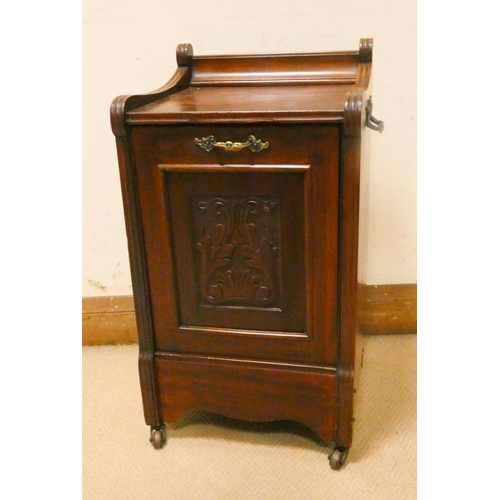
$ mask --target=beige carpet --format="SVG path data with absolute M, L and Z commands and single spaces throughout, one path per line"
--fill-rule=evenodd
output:
M 168 426 L 168 443 L 161 451 L 154 450 L 149 441 L 149 428 L 144 423 L 137 369 L 138 346 L 83 347 L 83 500 L 166 499 L 178 500 L 243 499 L 275 500 L 282 499 L 403 500 L 416 498 L 416 335 L 393 335 L 365 337 L 363 365 L 358 393 L 354 443 L 346 467 L 340 472 L 331 470 L 327 458 L 329 448 L 304 427 L 288 422 L 264 423 L 255 424 L 236 421 L 200 412 L 188 415 L 175 424 Z

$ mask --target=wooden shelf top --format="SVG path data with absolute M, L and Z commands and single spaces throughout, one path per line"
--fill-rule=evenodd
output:
M 279 86 L 270 86 L 212 87 L 191 87 L 131 111 L 127 115 L 127 124 L 152 123 L 217 121 L 219 119 L 226 121 L 252 120 L 270 121 L 293 120 L 322 119 L 330 121 L 342 119 L 347 92 L 352 88 L 346 85 L 295 85 Z

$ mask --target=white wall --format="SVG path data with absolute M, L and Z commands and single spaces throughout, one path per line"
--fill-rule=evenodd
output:
M 381 134 L 374 132 L 371 137 L 370 198 L 370 220 L 367 280 L 368 284 L 416 283 L 416 1 L 378 0 L 314 0 L 290 2 L 282 0 L 186 0 L 181 2 L 177 0 L 83 0 L 83 296 L 132 294 L 114 137 L 109 126 L 109 105 L 116 95 L 147 92 L 160 87 L 176 70 L 175 49 L 178 43 L 191 42 L 197 55 L 212 54 L 357 50 L 360 37 L 374 37 L 373 85 L 374 116 L 385 121 L 385 131 Z

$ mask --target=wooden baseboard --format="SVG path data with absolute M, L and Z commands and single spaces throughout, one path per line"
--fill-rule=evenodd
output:
M 417 284 L 399 284 L 397 285 L 364 285 L 359 288 L 358 307 L 359 328 L 362 333 L 367 335 L 382 334 L 416 333 L 417 329 Z M 87 346 L 129 344 L 137 343 L 137 331 L 135 319 L 133 296 L 110 296 L 108 297 L 82 297 L 82 345 Z
M 82 298 L 82 342 L 83 346 L 105 345 L 132 344 L 138 341 L 133 296 L 110 296 L 108 297 L 86 297 Z
M 358 290 L 358 328 L 364 335 L 417 333 L 417 284 L 396 284 L 394 285 L 361 285 Z

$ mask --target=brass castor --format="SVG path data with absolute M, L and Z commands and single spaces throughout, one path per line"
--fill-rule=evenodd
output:
M 166 442 L 166 429 L 165 424 L 160 425 L 162 426 L 156 427 L 151 427 L 150 441 L 155 449 L 162 449 Z
M 333 470 L 339 470 L 343 467 L 346 462 L 348 455 L 349 449 L 334 448 L 328 457 L 330 465 Z

